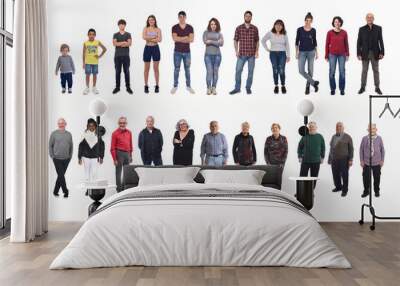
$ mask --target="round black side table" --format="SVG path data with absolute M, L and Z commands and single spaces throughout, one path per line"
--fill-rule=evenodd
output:
M 316 183 L 318 179 L 317 177 L 291 177 L 288 179 L 295 181 L 296 181 L 296 198 L 307 210 L 311 210 L 313 208 L 314 200 L 314 190 Z

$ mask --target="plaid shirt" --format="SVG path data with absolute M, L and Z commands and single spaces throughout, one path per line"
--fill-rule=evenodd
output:
M 250 23 L 249 29 L 248 27 L 247 29 L 245 24 L 244 24 L 237 26 L 235 33 L 234 40 L 238 42 L 239 42 L 239 56 L 255 56 L 256 52 L 257 44 L 259 41 L 259 37 L 258 28 Z

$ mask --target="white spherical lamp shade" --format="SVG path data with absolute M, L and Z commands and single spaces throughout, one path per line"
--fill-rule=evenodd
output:
M 312 101 L 307 99 L 302 99 L 304 100 L 300 101 L 297 107 L 299 113 L 303 116 L 308 116 L 312 114 L 314 110 L 314 105 Z
M 90 102 L 89 109 L 90 113 L 94 116 L 101 116 L 105 113 L 107 109 L 107 105 L 106 104 L 103 100 L 99 99 L 94 99 L 94 100 Z

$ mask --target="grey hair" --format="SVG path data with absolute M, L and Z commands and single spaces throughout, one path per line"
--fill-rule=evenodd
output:
M 57 123 L 61 120 L 65 122 L 63 123 L 67 123 L 65 119 L 62 117 L 61 117 L 57 119 Z
M 150 115 L 146 117 L 146 121 L 147 119 L 151 119 L 154 123 L 155 121 L 155 120 L 153 116 L 151 115 Z
M 185 124 L 189 127 L 187 128 L 190 128 L 190 126 L 187 121 L 186 119 L 181 119 L 176 123 L 176 127 L 175 127 L 178 132 L 180 129 L 180 124 L 183 123 L 187 123 Z
M 118 123 L 121 119 L 125 119 L 123 120 L 128 121 L 126 116 L 120 116 L 118 120 Z

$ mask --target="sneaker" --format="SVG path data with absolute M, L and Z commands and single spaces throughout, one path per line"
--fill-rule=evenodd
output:
M 65 191 L 63 197 L 66 198 L 68 198 L 69 194 L 69 192 L 67 189 L 66 192 Z
M 72 89 L 68 89 L 68 93 L 71 94 L 72 94 Z
M 187 91 L 191 94 L 195 94 L 195 93 L 194 89 L 190 87 L 186 87 Z
M 64 89 L 63 87 L 61 92 L 64 94 L 66 91 L 65 87 Z
M 246 92 L 248 95 L 252 94 L 252 90 L 250 88 L 246 88 Z
M 112 92 L 114 94 L 118 93 L 120 90 L 121 89 L 117 87 L 115 88 L 114 89 Z
M 286 94 L 287 91 L 285 86 L 281 86 L 281 90 L 282 94 Z
M 358 92 L 358 94 L 361 94 L 365 92 L 365 87 L 361 87 Z
M 160 86 L 156 85 L 154 91 L 155 93 L 159 93 L 159 87 Z
M 53 195 L 57 197 L 59 196 L 59 192 L 57 191 L 53 191 Z
M 335 188 L 331 191 L 334 192 L 339 192 L 343 190 Z
M 207 88 L 207 95 L 211 95 L 212 93 L 212 92 L 211 88 Z
M 83 92 L 84 96 L 85 95 L 89 94 L 90 90 L 89 87 L 86 87 Z
M 149 89 L 148 85 L 145 85 L 144 88 L 144 93 L 148 94 L 149 93 Z
M 335 90 L 331 90 L 330 94 L 333 96 L 334 94 L 335 96 Z
M 343 90 L 341 90 L 340 93 L 341 96 L 344 96 L 345 95 L 345 91 Z
M 212 91 L 211 89 L 213 95 L 217 95 L 216 87 L 212 87 Z
M 341 194 L 342 197 L 346 197 L 348 192 L 349 191 L 345 191 L 343 190 Z
M 368 195 L 369 197 L 369 192 L 368 191 L 364 191 L 362 195 L 360 196 L 363 198 L 367 197 Z
M 175 94 L 178 88 L 177 87 L 173 87 L 171 90 L 171 94 Z
M 375 191 L 375 197 L 378 197 L 376 198 L 380 197 L 380 192 L 379 191 Z
M 380 95 L 382 95 L 383 94 L 379 87 L 377 87 L 376 89 L 375 87 L 375 92 Z
M 305 93 L 306 95 L 310 94 L 310 87 L 308 86 L 306 86 Z
M 99 90 L 94 86 L 92 89 L 92 92 L 95 94 L 99 94 Z
M 316 93 L 317 91 L 318 93 L 319 87 L 319 81 L 315 81 L 313 86 Z
M 131 88 L 130 87 L 126 87 L 126 90 L 128 94 L 133 94 L 133 92 Z
M 232 95 L 242 92 L 238 89 L 233 89 L 235 90 L 230 91 L 229 94 Z
M 274 91 L 273 90 L 274 94 L 278 94 L 279 92 L 279 87 L 277 86 L 275 86 Z

